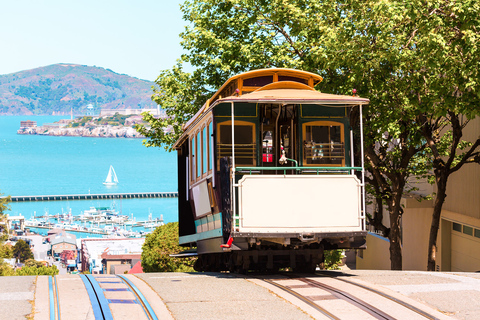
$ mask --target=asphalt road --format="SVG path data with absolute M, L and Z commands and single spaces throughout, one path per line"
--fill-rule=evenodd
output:
M 176 319 L 307 319 L 315 318 L 310 311 L 287 294 L 280 294 L 270 287 L 264 285 L 258 277 L 242 276 L 225 273 L 149 273 L 128 276 L 134 280 L 145 295 L 153 299 L 152 305 L 163 308 L 171 318 Z M 360 284 L 388 294 L 398 299 L 408 301 L 411 305 L 435 314 L 438 319 L 449 317 L 453 319 L 480 320 L 480 273 L 457 273 L 401 271 L 342 270 L 328 272 L 328 275 Z M 0 277 L 0 319 L 24 319 L 32 313 L 35 319 L 41 319 L 46 314 L 48 320 L 48 276 L 26 276 L 24 277 Z M 60 289 L 60 309 L 66 313 L 66 320 L 79 318 L 78 308 L 89 307 L 90 303 L 79 303 L 79 296 L 86 290 L 78 274 L 58 277 Z

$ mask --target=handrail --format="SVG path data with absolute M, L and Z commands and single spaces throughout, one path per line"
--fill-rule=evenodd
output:
M 251 171 L 255 170 L 262 171 L 260 170 L 269 171 L 294 170 L 298 171 L 307 170 L 317 170 L 317 171 L 321 170 L 328 171 L 351 171 L 349 170 L 361 171 L 363 167 L 319 167 L 309 166 L 307 167 L 237 167 L 236 166 L 235 171 Z

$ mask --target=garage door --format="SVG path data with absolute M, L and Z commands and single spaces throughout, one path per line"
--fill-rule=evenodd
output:
M 451 244 L 451 271 L 475 272 L 480 271 L 480 229 L 457 223 L 452 223 Z

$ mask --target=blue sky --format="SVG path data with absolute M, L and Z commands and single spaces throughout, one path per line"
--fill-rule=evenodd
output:
M 17 0 L 9 1 L 3 0 L 0 7 L 0 74 L 7 74 L 15 72 L 58 63 L 72 63 L 107 68 L 119 73 L 151 81 L 155 80 L 161 70 L 171 68 L 182 53 L 179 35 L 184 29 L 186 22 L 182 20 L 182 15 L 179 5 L 184 0 L 128 0 Z

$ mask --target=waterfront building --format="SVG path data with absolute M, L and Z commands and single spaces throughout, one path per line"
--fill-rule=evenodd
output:
M 105 252 L 101 255 L 102 259 L 102 263 L 106 274 L 124 274 L 126 270 L 127 272 L 131 270 L 137 263 L 141 261 L 141 253 L 134 253 L 118 254 L 107 252 Z
M 20 124 L 20 128 L 35 127 L 37 126 L 37 122 L 35 121 L 28 120 L 24 121 L 21 121 Z
M 67 250 L 76 252 L 77 248 L 76 241 L 76 237 L 73 235 L 69 234 L 65 234 L 65 236 L 58 236 L 54 237 L 51 241 L 51 252 L 52 256 L 57 257 L 61 255 L 63 251 L 67 251 Z
M 81 265 L 82 271 L 88 271 L 93 274 L 109 274 L 115 271 L 115 266 L 112 270 L 112 266 L 119 265 L 129 265 L 130 270 L 141 258 L 142 248 L 145 238 L 126 238 L 124 239 L 82 239 L 81 244 Z
M 11 230 L 15 230 L 18 236 L 19 235 L 23 235 L 23 233 L 25 229 L 25 217 L 20 214 L 21 215 L 15 216 L 11 216 L 7 214 L 6 217 L 6 222 L 7 235 L 10 231 Z
M 166 116 L 165 110 L 161 109 L 158 107 L 155 109 L 136 109 L 132 108 L 122 109 L 101 109 L 100 113 L 100 117 L 111 116 L 112 116 L 118 113 L 118 114 L 127 115 L 140 115 L 144 112 L 148 112 L 152 114 L 153 116 L 157 117 Z

